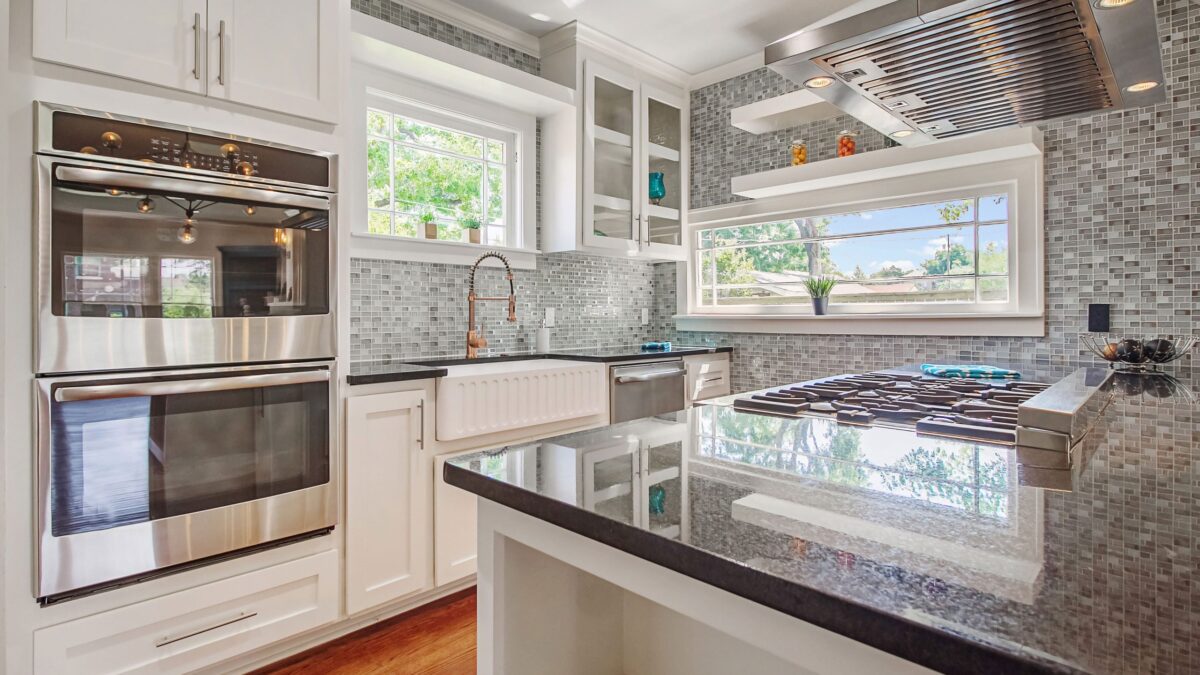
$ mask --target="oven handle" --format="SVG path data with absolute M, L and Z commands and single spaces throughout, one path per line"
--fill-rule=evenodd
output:
M 301 372 L 278 373 L 204 379 L 129 383 L 58 388 L 53 395 L 58 402 L 67 402 L 147 396 L 177 395 L 245 389 L 330 381 L 330 370 L 316 370 Z
M 84 167 L 61 165 L 56 167 L 55 176 L 60 180 L 71 182 L 94 184 L 112 187 L 159 192 L 180 192 L 206 197 L 312 209 L 328 210 L 331 204 L 325 199 L 293 194 L 274 190 L 244 187 L 222 183 L 210 183 L 162 176 Z

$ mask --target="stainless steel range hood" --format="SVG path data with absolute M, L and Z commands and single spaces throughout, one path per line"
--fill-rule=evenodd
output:
M 765 48 L 766 65 L 903 144 L 915 144 L 997 128 L 1104 110 L 1148 105 L 1166 100 L 1154 0 L 1091 0 L 884 0 L 868 0 L 858 5 L 862 11 L 803 30 Z M 1144 91 L 1130 91 L 1126 88 L 1149 81 L 1158 85 Z M 832 80 L 826 87 L 811 86 Z

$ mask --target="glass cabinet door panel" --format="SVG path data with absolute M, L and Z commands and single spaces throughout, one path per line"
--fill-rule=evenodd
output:
M 683 247 L 681 210 L 685 207 L 683 185 L 683 124 L 682 105 L 672 97 L 645 84 L 642 89 L 641 112 L 644 118 L 643 167 L 645 178 L 643 213 L 644 240 L 651 249 L 666 247 Z
M 587 61 L 588 98 L 585 125 L 590 142 L 585 148 L 585 205 L 584 241 L 593 246 L 628 249 L 635 248 L 640 235 L 637 217 L 638 196 L 634 177 L 638 159 L 635 141 L 638 137 L 640 122 L 637 106 L 637 83 L 596 64 Z

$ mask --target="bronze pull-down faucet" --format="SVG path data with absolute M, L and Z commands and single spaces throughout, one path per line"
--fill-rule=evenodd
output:
M 480 331 L 475 327 L 476 301 L 497 301 L 508 300 L 508 312 L 507 321 L 516 322 L 516 302 L 513 272 L 506 257 L 498 252 L 490 251 L 480 256 L 472 266 L 469 273 L 468 310 L 468 326 L 466 359 L 473 359 L 478 358 L 478 349 L 487 346 L 487 342 Z M 507 297 L 477 297 L 475 289 L 475 275 L 478 267 L 486 258 L 495 258 L 503 262 L 506 272 L 506 278 L 509 282 L 510 292 Z

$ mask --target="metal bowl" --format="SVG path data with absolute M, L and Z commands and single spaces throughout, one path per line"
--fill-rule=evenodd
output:
M 1080 336 L 1082 342 L 1091 352 L 1100 358 L 1111 363 L 1113 367 L 1128 370 L 1157 370 L 1159 366 L 1178 360 L 1188 353 L 1197 343 L 1197 336 L 1157 336 L 1144 339 L 1131 338 L 1105 333 L 1085 333 Z

